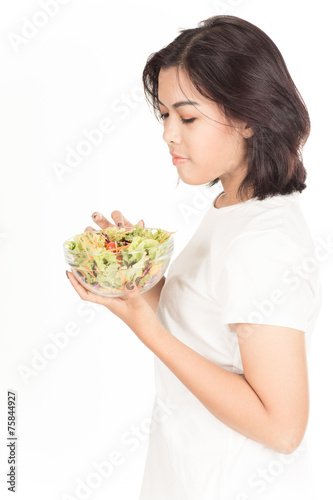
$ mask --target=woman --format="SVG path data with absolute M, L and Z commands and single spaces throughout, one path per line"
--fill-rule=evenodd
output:
M 69 272 L 71 282 L 82 299 L 103 304 L 123 320 L 155 355 L 156 392 L 149 446 L 140 500 L 249 500 L 253 498 L 305 498 L 310 486 L 306 481 L 306 452 L 303 441 L 309 416 L 309 390 L 307 368 L 307 345 L 321 306 L 321 289 L 317 271 L 305 272 L 302 268 L 305 259 L 314 253 L 313 242 L 299 204 L 299 195 L 306 187 L 306 173 L 300 151 L 309 136 L 310 123 L 306 107 L 293 82 L 279 50 L 264 32 L 245 20 L 231 16 L 215 16 L 200 23 L 198 28 L 183 30 L 174 41 L 149 57 L 143 72 L 144 91 L 157 116 L 163 120 L 165 140 L 181 181 L 191 185 L 222 183 L 223 191 L 210 206 L 191 240 L 170 266 L 168 273 L 151 291 L 140 295 L 134 283 L 129 285 L 125 298 L 108 299 L 88 293 Z M 131 225 L 118 210 L 111 214 L 115 222 Z M 93 220 L 102 228 L 112 224 L 100 215 Z M 161 415 L 161 405 L 168 410 Z

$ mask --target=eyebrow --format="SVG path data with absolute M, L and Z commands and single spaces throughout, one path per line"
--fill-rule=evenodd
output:
M 182 106 L 187 105 L 200 105 L 197 102 L 193 101 L 180 101 L 175 103 L 171 106 L 175 109 L 176 109 Z M 159 104 L 160 104 L 166 107 L 160 100 L 158 100 Z

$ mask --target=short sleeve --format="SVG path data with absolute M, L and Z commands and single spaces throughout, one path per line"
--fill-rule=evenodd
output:
M 306 256 L 306 249 L 294 242 L 286 232 L 276 230 L 270 232 L 241 235 L 230 244 L 226 252 L 215 282 L 216 290 L 221 313 L 221 322 L 225 324 L 246 323 L 255 323 L 287 327 L 307 331 L 312 312 L 315 306 L 315 299 L 317 272 L 307 273 L 301 268 Z

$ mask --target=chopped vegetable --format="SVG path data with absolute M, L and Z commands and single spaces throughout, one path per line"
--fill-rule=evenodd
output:
M 67 253 L 71 255 L 71 265 L 75 273 L 89 285 L 93 285 L 95 290 L 108 291 L 122 291 L 126 281 L 134 281 L 139 288 L 153 281 L 162 270 L 163 264 L 170 256 L 170 247 L 167 243 L 173 233 L 159 229 L 153 230 L 136 226 L 129 229 L 109 227 L 97 232 L 88 232 L 75 235 L 71 240 L 65 241 L 64 245 Z

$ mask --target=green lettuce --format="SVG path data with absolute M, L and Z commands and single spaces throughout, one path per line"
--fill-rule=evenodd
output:
M 69 251 L 71 265 L 84 276 L 87 283 L 108 288 L 122 288 L 124 283 L 128 281 L 134 281 L 141 286 L 149 281 L 154 273 L 154 268 L 158 273 L 161 268 L 159 264 L 163 264 L 163 256 L 167 253 L 169 245 L 165 244 L 170 239 L 170 233 L 161 229 L 153 231 L 146 228 L 139 228 L 137 224 L 132 228 L 114 228 L 110 227 L 94 233 L 83 233 L 75 235 L 72 240 L 65 241 L 64 245 Z M 116 242 L 121 253 L 121 260 L 113 250 L 106 250 L 108 239 Z

